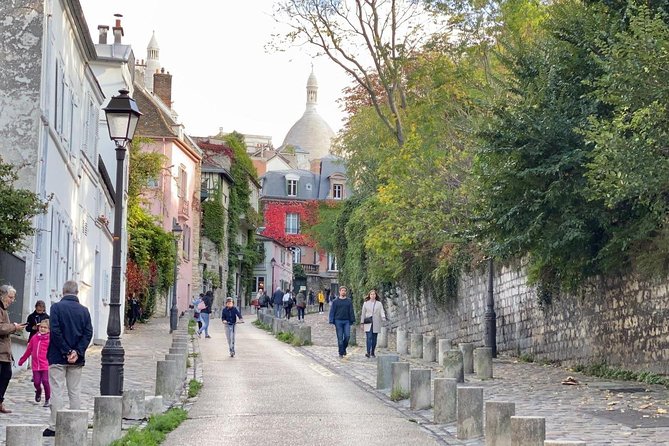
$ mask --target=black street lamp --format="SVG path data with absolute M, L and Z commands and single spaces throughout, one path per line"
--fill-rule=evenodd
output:
M 107 339 L 101 353 L 101 370 L 100 391 L 101 395 L 121 396 L 123 392 L 123 380 L 124 350 L 121 344 L 121 316 L 120 312 L 121 300 L 121 236 L 124 208 L 123 204 L 124 190 L 124 162 L 126 154 L 126 146 L 133 138 L 139 118 L 142 114 L 139 110 L 134 99 L 128 95 L 129 91 L 122 88 L 119 95 L 111 98 L 108 104 L 104 109 L 110 138 L 116 145 L 116 158 L 117 162 L 116 173 L 113 248 L 111 288 L 110 304 L 107 328 Z
M 242 253 L 238 253 L 237 256 L 239 262 L 238 265 L 239 273 L 238 271 L 237 282 L 237 291 L 236 289 L 237 297 L 237 306 L 241 314 L 242 309 L 241 284 L 242 261 L 244 257 Z
M 485 322 L 484 337 L 484 346 L 492 348 L 492 355 L 495 359 L 497 357 L 496 334 L 496 314 L 494 308 L 494 287 L 493 289 L 494 279 L 493 260 L 491 256 L 488 261 L 488 285 L 486 305 L 486 309 L 484 315 Z
M 272 281 L 271 282 L 271 291 L 269 292 L 273 293 L 275 290 L 276 289 L 274 281 L 274 271 L 276 263 L 276 261 L 273 257 L 270 262 L 271 268 Z
M 177 296 L 177 276 L 178 272 L 179 242 L 179 237 L 183 230 L 175 218 L 173 222 L 172 232 L 174 236 L 175 248 L 175 254 L 174 277 L 172 293 L 172 303 L 170 313 L 170 334 L 177 329 L 178 321 Z

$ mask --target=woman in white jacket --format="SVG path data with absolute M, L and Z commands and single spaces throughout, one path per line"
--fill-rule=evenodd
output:
M 376 289 L 371 289 L 365 299 L 361 312 L 361 324 L 366 334 L 366 345 L 367 351 L 365 355 L 367 357 L 375 357 L 375 350 L 377 342 L 378 333 L 380 332 L 382 323 L 386 318 L 382 303 L 378 299 L 378 295 Z

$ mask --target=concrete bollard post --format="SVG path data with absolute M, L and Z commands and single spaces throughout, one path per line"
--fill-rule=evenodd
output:
M 406 329 L 397 328 L 396 333 L 396 350 L 399 355 L 404 355 L 408 354 L 408 338 L 407 336 L 408 334 Z
M 139 420 L 144 419 L 146 414 L 145 401 L 146 396 L 144 390 L 134 389 L 126 389 L 123 393 L 123 407 L 122 416 L 124 419 Z
M 55 446 L 87 445 L 88 417 L 88 412 L 85 410 L 59 410 L 56 415 L 56 424 L 55 429 L 56 433 L 55 440 Z
M 452 350 L 446 351 L 443 361 L 443 366 L 444 378 L 452 378 L 457 380 L 457 382 L 462 383 L 464 382 L 464 377 L 463 356 L 461 350 Z
M 406 362 L 396 362 L 391 364 L 391 374 L 392 384 L 391 391 L 406 393 L 410 392 L 410 364 Z
M 465 374 L 474 374 L 473 361 L 473 355 L 474 343 L 460 343 L 459 348 L 463 355 L 463 365 Z
M 511 416 L 511 446 L 544 446 L 545 438 L 545 418 L 541 417 L 531 417 Z
M 359 327 L 358 325 L 351 325 L 350 328 L 350 332 L 349 345 L 353 346 L 357 346 L 358 344 L 357 339 L 357 335 Z
M 410 334 L 410 357 L 419 359 L 422 358 L 423 348 L 423 334 Z
M 123 402 L 124 397 L 120 396 L 95 396 L 94 401 L 93 430 L 92 446 L 106 446 L 122 436 L 122 424 Z
M 486 446 L 511 446 L 511 417 L 515 415 L 515 403 L 507 402 L 490 401 L 485 403 L 485 441 Z
M 457 439 L 472 439 L 484 436 L 483 425 L 483 387 L 459 387 L 457 390 Z
M 303 345 L 310 345 L 312 341 L 310 340 L 312 339 L 311 334 L 311 326 L 306 325 L 302 325 L 297 327 L 297 330 L 296 335 L 298 339 L 301 343 Z
M 415 369 L 410 371 L 410 386 L 411 390 L 410 399 L 410 408 L 413 410 L 417 410 L 430 409 L 432 401 L 431 388 L 431 369 Z
M 443 424 L 450 423 L 456 420 L 457 410 L 457 380 L 450 378 L 436 378 L 434 381 L 434 396 L 433 415 L 435 424 Z
M 451 339 L 439 339 L 437 342 L 437 351 L 438 349 L 437 358 L 437 362 L 439 366 L 443 366 L 444 359 L 448 351 L 452 349 L 451 343 Z
M 388 346 L 388 331 L 387 327 L 382 326 L 379 332 L 377 339 L 377 347 L 380 348 L 387 348 Z
M 392 385 L 392 371 L 391 364 L 394 362 L 399 362 L 399 355 L 393 354 L 389 354 L 385 355 L 381 355 L 377 356 L 377 379 L 376 388 L 379 390 L 390 389 Z
M 18 424 L 14 425 L 6 425 L 6 446 L 42 445 L 43 441 L 42 434 L 44 427 L 43 425 L 25 424 Z
M 281 330 L 281 319 L 274 317 L 272 320 L 272 334 L 277 335 Z
M 482 380 L 491 379 L 493 378 L 493 371 L 492 348 L 488 347 L 479 347 L 474 350 L 474 368 L 476 372 L 477 377 Z
M 576 441 L 554 440 L 547 440 L 544 442 L 544 446 L 586 446 L 586 442 L 582 441 Z M 7 443 L 7 446 L 9 446 L 9 443 Z
M 150 416 L 162 413 L 164 409 L 163 396 L 145 396 L 145 415 L 148 419 Z
M 156 396 L 162 396 L 164 400 L 173 400 L 176 394 L 176 380 L 179 372 L 177 363 L 172 360 L 167 360 L 163 361 L 157 361 L 156 376 L 156 381 L 155 392 Z
M 175 386 L 179 386 L 185 377 L 186 371 L 186 361 L 184 355 L 180 354 L 169 354 L 165 355 L 165 360 L 172 360 L 176 362 L 177 366 L 178 373 L 175 380 Z
M 423 360 L 431 362 L 435 362 L 436 358 L 436 340 L 435 336 L 431 335 L 423 335 L 423 339 L 422 342 L 423 346 L 422 357 Z

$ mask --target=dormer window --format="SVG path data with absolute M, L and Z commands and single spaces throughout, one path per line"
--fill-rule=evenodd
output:
M 297 197 L 298 193 L 298 184 L 299 176 L 291 174 L 292 175 L 286 175 L 286 195 L 290 197 Z
M 339 200 L 343 199 L 343 185 L 341 184 L 333 184 L 332 196 L 334 200 Z

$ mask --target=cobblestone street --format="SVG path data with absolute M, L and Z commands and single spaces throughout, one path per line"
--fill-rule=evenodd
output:
M 124 389 L 144 389 L 148 395 L 152 395 L 155 389 L 156 361 L 162 360 L 169 349 L 173 338 L 169 334 L 169 320 L 165 318 L 156 318 L 145 324 L 137 324 L 134 331 L 125 331 L 122 338 L 122 344 L 125 350 L 124 379 Z M 50 412 L 49 408 L 42 407 L 42 403 L 35 403 L 34 398 L 34 388 L 31 381 L 32 373 L 28 370 L 15 373 L 9 385 L 5 400 L 6 406 L 14 412 L 0 416 L 0 445 L 5 443 L 5 427 L 9 424 L 41 424 L 47 427 Z M 101 346 L 90 346 L 86 353 L 86 362 L 82 376 L 82 409 L 87 409 L 89 413 L 89 426 L 92 421 L 94 401 L 94 397 L 99 395 L 100 381 L 100 360 Z M 54 438 L 45 439 L 43 445 L 54 445 Z M 124 421 L 123 425 L 124 429 L 138 423 Z M 185 324 L 188 320 L 182 319 L 179 324 Z M 89 428 L 89 439 L 92 432 Z
M 483 382 L 468 374 L 465 379 L 467 384 L 484 387 L 484 397 L 486 401 L 507 401 L 516 403 L 516 415 L 546 417 L 546 438 L 554 440 L 580 440 L 592 445 L 669 445 L 669 392 L 664 387 L 624 381 L 607 381 L 582 375 L 559 367 L 519 362 L 513 358 L 502 356 L 494 362 L 494 380 Z M 306 317 L 307 323 L 311 325 L 313 345 L 301 348 L 303 352 L 330 369 L 353 380 L 362 388 L 373 393 L 420 424 L 446 444 L 461 445 L 483 445 L 482 440 L 463 442 L 455 438 L 455 424 L 437 425 L 432 424 L 432 411 L 410 411 L 407 399 L 396 404 L 389 399 L 389 392 L 383 393 L 375 391 L 376 377 L 376 362 L 364 356 L 364 332 L 357 326 L 358 346 L 350 348 L 347 360 L 338 359 L 334 326 L 327 324 L 327 314 L 313 314 Z M 411 362 L 413 367 L 432 368 L 434 377 L 439 377 L 441 370 L 435 364 L 411 359 L 403 355 L 402 360 Z M 573 376 L 581 384 L 574 386 L 560 384 L 567 376 Z M 377 355 L 395 350 L 378 349 Z

